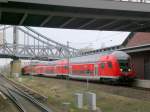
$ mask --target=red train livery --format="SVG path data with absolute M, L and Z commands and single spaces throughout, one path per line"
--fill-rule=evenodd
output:
M 22 70 L 24 74 L 49 76 L 50 77 L 68 77 L 74 79 L 79 79 L 83 80 L 87 79 L 92 80 L 102 80 L 121 81 L 132 81 L 135 77 L 136 76 L 131 63 L 131 59 L 129 55 L 122 51 L 115 51 L 113 52 L 104 52 L 100 54 L 97 54 L 79 57 L 75 57 L 75 58 L 59 60 L 50 62 L 47 64 L 41 64 L 25 66 Z

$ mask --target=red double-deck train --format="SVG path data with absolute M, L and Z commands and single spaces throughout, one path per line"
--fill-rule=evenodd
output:
M 23 74 L 37 75 L 41 75 L 51 77 L 68 77 L 74 79 L 78 79 L 85 80 L 85 79 L 97 81 L 95 80 L 101 80 L 106 81 L 104 80 L 113 81 L 132 81 L 135 77 L 136 76 L 132 65 L 131 63 L 131 59 L 129 55 L 122 51 L 114 51 L 112 52 L 104 52 L 100 54 L 96 54 L 92 55 L 77 57 L 69 59 L 65 59 L 49 62 L 51 63 L 45 64 L 40 64 L 25 66 L 22 70 Z

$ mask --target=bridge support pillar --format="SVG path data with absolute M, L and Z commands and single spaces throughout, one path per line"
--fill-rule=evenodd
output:
M 11 76 L 13 77 L 16 76 L 14 77 L 19 77 L 19 76 L 21 72 L 21 60 L 17 59 L 16 59 L 12 61 L 11 61 L 10 65 L 11 63 Z

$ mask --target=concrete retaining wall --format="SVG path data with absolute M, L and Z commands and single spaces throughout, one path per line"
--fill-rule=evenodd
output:
M 146 88 L 150 88 L 150 80 L 141 80 L 137 79 L 136 82 L 135 86 L 138 87 Z

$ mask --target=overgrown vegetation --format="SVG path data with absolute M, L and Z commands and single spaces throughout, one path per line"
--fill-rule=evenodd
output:
M 34 77 L 28 76 L 24 77 L 23 75 L 21 84 L 22 83 L 31 88 L 32 88 L 37 91 L 46 96 L 48 96 L 48 102 L 47 104 L 51 107 L 53 107 L 56 112 L 61 112 L 61 110 L 65 108 L 63 108 L 63 103 L 65 102 L 69 102 L 71 103 L 70 108 L 70 112 L 88 112 L 88 110 L 86 104 L 86 102 L 83 110 L 79 110 L 75 107 L 74 102 L 74 93 L 79 92 L 84 94 L 87 90 L 86 85 L 86 83 L 72 81 L 60 80 L 52 78 Z M 119 91 L 123 93 L 124 92 L 126 95 L 122 96 L 120 95 L 116 92 L 118 94 L 113 94 L 106 91 L 103 91 L 103 89 L 100 89 L 98 84 L 90 84 L 89 87 L 89 91 L 96 93 L 97 97 L 97 107 L 101 109 L 102 111 L 103 112 L 150 112 L 150 102 L 139 99 L 135 97 L 126 97 L 124 96 L 129 96 L 126 94 L 132 94 L 136 94 L 130 91 L 121 91 Z
M 11 71 L 10 70 L 10 64 L 5 64 L 7 65 L 0 66 L 0 73 L 1 73 L 7 77 L 8 77 L 12 76 L 10 74 Z
M 18 112 L 17 108 L 12 104 L 14 103 L 11 103 L 11 101 L 7 99 L 3 99 L 0 95 L 0 112 Z

